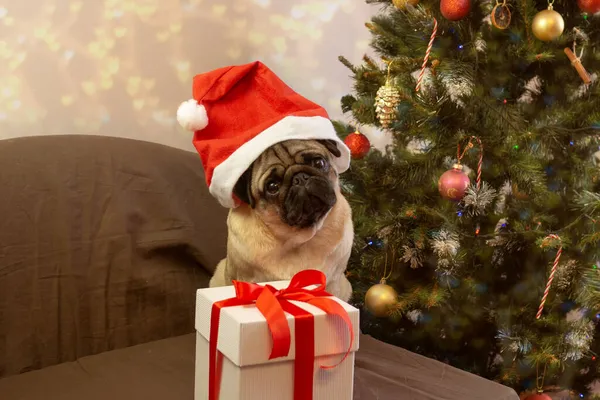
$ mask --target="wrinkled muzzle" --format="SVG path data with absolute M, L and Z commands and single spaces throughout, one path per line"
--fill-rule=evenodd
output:
M 337 199 L 335 191 L 331 183 L 327 178 L 320 176 L 314 176 L 304 172 L 298 172 L 292 178 L 291 185 L 285 197 L 283 212 L 282 216 L 285 223 L 293 227 L 306 228 L 317 224 L 331 209 L 335 204 Z

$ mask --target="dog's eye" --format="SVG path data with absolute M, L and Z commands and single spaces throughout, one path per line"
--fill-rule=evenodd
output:
M 272 195 L 278 193 L 279 189 L 280 189 L 280 185 L 278 182 L 274 181 L 268 181 L 265 187 L 267 192 L 267 193 L 272 194 Z
M 312 160 L 311 161 L 312 166 L 318 169 L 325 169 L 327 166 L 327 161 L 323 158 L 316 158 Z

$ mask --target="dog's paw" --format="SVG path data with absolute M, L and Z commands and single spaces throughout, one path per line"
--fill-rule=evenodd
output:
M 336 297 L 345 302 L 347 302 L 351 299 L 353 290 L 351 284 L 345 276 L 341 276 L 334 284 L 326 290 Z
M 344 276 L 343 276 L 341 284 L 342 288 L 342 296 L 344 296 L 339 298 L 345 302 L 349 302 L 352 296 L 353 290 L 352 286 L 348 279 Z
M 226 286 L 229 284 L 226 282 L 225 275 L 225 268 L 227 264 L 226 258 L 218 264 L 212 277 L 209 283 L 209 287 L 219 287 Z

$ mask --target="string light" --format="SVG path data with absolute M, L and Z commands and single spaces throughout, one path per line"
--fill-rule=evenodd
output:
M 374 238 L 372 239 L 367 239 L 367 247 L 380 248 L 382 248 L 384 244 L 383 240 L 379 239 L 380 238 Z

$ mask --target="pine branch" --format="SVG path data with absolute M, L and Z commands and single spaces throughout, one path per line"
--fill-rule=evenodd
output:
M 350 70 L 354 73 L 356 74 L 357 72 L 357 70 L 353 64 L 346 58 L 342 56 L 340 56 L 339 55 L 338 60 L 343 64 Z
M 527 37 L 527 42 L 529 50 L 531 50 L 533 46 L 533 41 L 531 35 L 531 28 L 530 30 L 532 15 L 532 8 L 531 3 L 527 0 L 519 0 L 520 13 L 524 23 L 525 27 L 524 27 Z
M 583 213 L 596 216 L 600 211 L 600 193 L 596 193 L 588 191 L 584 191 L 575 195 L 575 207 Z
M 583 268 L 583 272 L 577 286 L 576 298 L 579 303 L 592 310 L 596 310 L 600 309 L 600 265 L 595 264 L 594 267 L 587 265 L 582 266 Z

